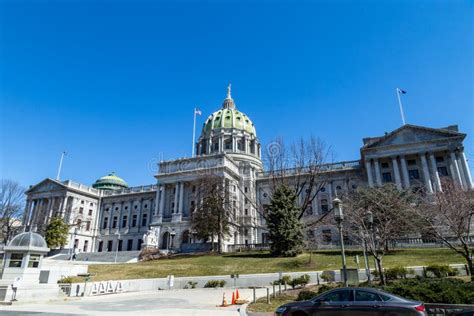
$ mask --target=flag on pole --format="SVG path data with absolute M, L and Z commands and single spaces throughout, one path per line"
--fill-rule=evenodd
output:
M 200 109 L 196 108 L 195 109 L 195 115 L 197 115 L 201 116 L 202 115 L 202 111 Z
M 405 94 L 406 94 L 406 91 L 405 91 L 401 89 L 397 88 L 398 92 L 398 93 Z

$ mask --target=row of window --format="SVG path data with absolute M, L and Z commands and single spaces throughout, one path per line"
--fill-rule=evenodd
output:
M 128 239 L 126 243 L 126 248 L 122 247 L 124 246 L 124 240 L 120 239 L 119 238 L 118 243 L 116 242 L 114 246 L 114 240 L 108 240 L 107 242 L 105 250 L 104 247 L 104 241 L 100 241 L 98 247 L 98 252 L 103 252 L 122 251 L 130 251 L 134 250 L 133 248 L 134 240 L 132 239 Z M 136 250 L 141 250 L 141 246 L 143 242 L 142 239 L 138 239 L 138 242 L 136 246 Z
M 89 241 L 87 240 L 84 241 L 83 249 L 82 247 L 83 252 L 87 252 L 88 250 Z M 79 239 L 75 239 L 74 242 L 74 249 L 78 249 L 79 247 Z
M 147 203 L 146 205 L 145 203 L 143 206 L 144 209 L 147 209 L 148 207 Z M 134 208 L 135 210 L 138 209 L 138 205 L 134 205 Z M 107 213 L 110 209 L 108 206 L 105 210 Z M 119 209 L 120 208 L 116 206 L 115 209 L 115 211 L 118 211 Z M 128 206 L 124 206 L 124 209 L 127 210 L 128 210 Z
M 14 268 L 21 268 L 24 256 L 24 254 L 20 253 L 12 253 L 10 258 L 9 267 Z M 27 268 L 38 268 L 39 266 L 40 259 L 40 255 L 34 254 L 30 254 Z
M 410 180 L 416 180 L 420 179 L 419 169 L 409 169 L 408 172 L 408 176 Z M 391 172 L 383 172 L 382 175 L 382 181 L 385 182 L 391 182 L 393 181 Z M 443 166 L 439 167 L 437 167 L 437 169 L 439 176 L 448 176 L 448 172 L 447 167 Z
M 127 227 L 128 223 L 128 217 L 129 216 L 125 215 L 122 217 L 121 228 L 123 228 Z M 142 214 L 141 222 L 141 226 L 146 226 L 147 224 L 148 218 L 148 214 Z M 139 215 L 136 214 L 132 215 L 131 227 L 135 227 L 137 226 L 137 222 L 138 216 Z M 117 228 L 118 222 L 118 217 L 114 216 L 112 220 L 112 229 L 113 229 Z M 108 223 L 109 218 L 108 217 L 104 217 L 103 224 L 102 228 L 104 229 L 108 228 L 109 222 Z

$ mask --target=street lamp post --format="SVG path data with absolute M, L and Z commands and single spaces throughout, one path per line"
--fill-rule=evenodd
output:
M 344 286 L 346 287 L 348 286 L 347 277 L 346 259 L 345 254 L 343 235 L 342 229 L 343 227 L 342 225 L 344 217 L 342 205 L 342 201 L 336 197 L 333 201 L 335 219 L 338 225 L 339 232 L 340 236 L 341 251 L 342 261 L 343 278 Z
M 171 247 L 169 248 L 174 249 L 174 238 L 176 234 L 175 230 L 173 228 L 171 232 L 170 231 L 171 241 Z

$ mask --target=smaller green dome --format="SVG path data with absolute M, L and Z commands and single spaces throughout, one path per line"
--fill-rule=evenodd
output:
M 128 188 L 128 184 L 121 178 L 117 176 L 116 176 L 115 172 L 113 172 L 108 175 L 100 178 L 92 185 L 93 188 L 103 190 L 114 190 Z

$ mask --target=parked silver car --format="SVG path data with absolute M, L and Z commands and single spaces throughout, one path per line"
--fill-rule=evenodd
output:
M 422 302 L 410 300 L 397 296 L 381 290 L 370 288 L 349 288 L 340 288 L 328 291 L 310 300 L 290 303 L 280 306 L 276 311 L 275 315 L 280 316 L 353 316 L 427 316 L 425 307 Z

